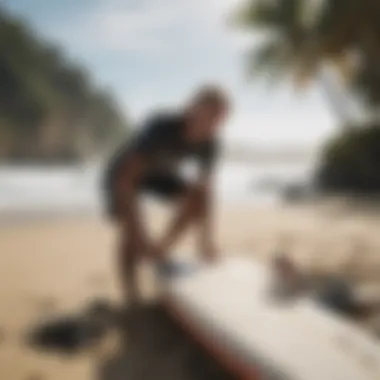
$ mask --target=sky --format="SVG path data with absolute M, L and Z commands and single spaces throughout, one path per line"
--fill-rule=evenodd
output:
M 226 123 L 223 136 L 225 141 L 256 145 L 283 146 L 313 146 L 322 142 L 337 129 L 337 119 L 317 82 L 305 91 L 295 91 L 289 83 L 274 87 L 268 87 L 263 80 L 247 80 L 246 69 L 246 55 L 259 41 L 258 36 L 244 33 L 233 28 L 229 20 L 234 9 L 240 4 L 240 0 L 21 0 L 0 0 L 15 14 L 25 17 L 37 32 L 45 38 L 63 47 L 72 59 L 90 69 L 97 83 L 113 91 L 124 111 L 137 124 L 153 109 L 180 105 L 188 98 L 196 87 L 203 83 L 218 83 L 230 92 L 234 110 Z

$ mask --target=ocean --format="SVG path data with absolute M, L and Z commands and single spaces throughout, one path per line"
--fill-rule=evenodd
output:
M 102 195 L 100 186 L 102 170 L 96 165 L 87 165 L 86 167 L 72 166 L 41 167 L 25 166 L 0 166 L 0 221 L 6 221 L 10 218 L 17 217 L 26 217 L 36 215 L 85 213 L 90 212 L 96 213 L 102 211 Z M 275 202 L 279 200 L 284 187 L 291 183 L 306 183 L 310 177 L 311 166 L 305 163 L 295 164 L 258 165 L 250 164 L 222 163 L 216 173 L 215 180 L 215 189 L 218 199 L 225 202 Z

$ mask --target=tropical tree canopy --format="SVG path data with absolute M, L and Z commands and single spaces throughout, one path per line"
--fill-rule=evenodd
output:
M 265 37 L 250 54 L 248 62 L 250 74 L 267 73 L 277 82 L 280 77 L 290 76 L 297 85 L 305 85 L 313 78 L 326 79 L 319 74 L 327 67 L 334 68 L 344 80 L 348 91 L 359 99 L 368 111 L 376 111 L 380 104 L 380 2 L 376 0 L 247 0 L 237 17 L 238 25 L 254 32 L 263 32 Z M 359 194 L 378 193 L 380 189 L 380 173 L 378 169 L 380 156 L 380 130 L 378 121 L 354 123 L 344 115 L 347 105 L 336 96 L 331 96 L 333 85 L 324 79 L 322 83 L 330 102 L 341 118 L 342 125 L 346 126 L 326 146 L 322 154 L 320 166 L 316 181 L 325 190 Z
M 260 72 L 266 71 L 277 77 L 283 75 L 293 76 L 296 84 L 303 85 L 315 77 L 323 65 L 333 65 L 347 82 L 350 87 L 363 96 L 363 100 L 369 104 L 376 105 L 380 102 L 380 3 L 375 0 L 248 0 L 238 14 L 237 19 L 239 25 L 249 30 L 265 32 L 267 37 L 262 44 L 250 54 L 249 62 L 250 72 L 254 74 Z
M 2 160 L 37 160 L 46 161 L 68 159 L 79 160 L 83 155 L 94 154 L 127 132 L 126 121 L 111 95 L 96 87 L 85 69 L 68 60 L 60 49 L 40 39 L 24 22 L 12 16 L 0 8 L 0 155 Z
M 322 156 L 321 164 L 317 172 L 316 181 L 322 189 L 333 192 L 342 192 L 361 195 L 372 194 L 378 194 L 380 190 L 380 173 L 378 169 L 378 164 L 380 160 L 380 125 L 376 123 L 370 123 L 361 128 L 353 128 L 347 129 L 330 140 L 324 149 Z

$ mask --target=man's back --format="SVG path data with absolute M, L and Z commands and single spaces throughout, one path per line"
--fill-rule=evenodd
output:
M 216 142 L 212 140 L 205 141 L 200 143 L 192 143 L 187 141 L 185 132 L 186 122 L 185 116 L 178 113 L 163 112 L 153 116 L 147 121 L 143 127 L 138 130 L 132 139 L 123 144 L 111 160 L 107 168 L 107 183 L 113 182 L 120 172 L 123 166 L 133 155 L 138 154 L 144 157 L 146 164 L 147 174 L 162 174 L 175 172 L 182 160 L 191 157 L 195 158 L 200 164 L 205 166 L 210 164 L 214 157 L 216 148 Z

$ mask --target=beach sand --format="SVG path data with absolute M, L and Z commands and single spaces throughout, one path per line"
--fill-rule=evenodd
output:
M 126 356 L 137 365 L 132 352 L 128 355 L 116 336 L 101 348 L 87 351 L 80 355 L 68 356 L 41 353 L 26 344 L 25 335 L 33 325 L 47 317 L 80 310 L 92 299 L 99 297 L 119 301 L 117 281 L 113 259 L 113 249 L 116 237 L 114 229 L 101 218 L 85 216 L 70 218 L 29 222 L 0 227 L 0 380 L 68 380 L 113 380 L 126 378 L 126 373 L 121 364 L 126 362 Z M 342 205 L 326 206 L 307 205 L 297 206 L 285 206 L 225 205 L 219 209 L 217 217 L 217 241 L 222 255 L 250 255 L 252 259 L 269 260 L 274 252 L 284 251 L 289 253 L 307 269 L 347 273 L 360 284 L 380 284 L 380 254 L 379 213 L 359 211 Z M 144 266 L 141 275 L 144 292 L 149 296 L 154 295 L 155 281 L 148 266 Z M 155 208 L 149 218 L 153 231 L 157 233 L 168 215 Z M 192 255 L 195 240 L 188 234 L 175 251 L 185 255 Z M 180 379 L 186 377 L 172 374 L 166 375 L 165 379 Z M 166 366 L 172 368 L 174 362 L 165 355 Z M 145 356 L 143 361 L 146 365 L 150 361 Z M 145 379 L 162 377 L 150 377 L 145 374 Z M 132 375 L 127 378 L 140 378 Z

